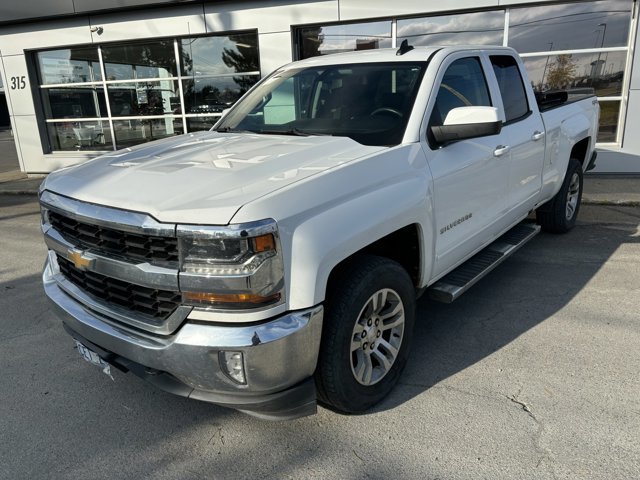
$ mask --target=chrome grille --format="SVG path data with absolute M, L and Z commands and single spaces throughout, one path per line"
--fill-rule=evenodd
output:
M 178 265 L 178 252 L 177 239 L 169 237 L 159 237 L 127 232 L 96 225 L 81 222 L 51 210 L 48 213 L 49 220 L 54 229 L 58 231 L 62 237 L 74 245 L 84 249 L 88 249 L 111 256 L 116 256 L 135 261 L 163 265 L 173 264 Z
M 181 296 L 178 292 L 148 288 L 112 278 L 94 272 L 79 270 L 73 263 L 58 254 L 57 259 L 60 271 L 65 278 L 78 287 L 92 296 L 104 301 L 115 304 L 130 310 L 142 313 L 157 319 L 166 319 L 180 304 Z

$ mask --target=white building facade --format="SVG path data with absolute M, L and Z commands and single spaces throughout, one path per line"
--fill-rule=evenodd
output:
M 19 6 L 0 6 L 0 68 L 21 169 L 28 174 L 44 173 L 89 159 L 103 153 L 182 133 L 210 128 L 224 109 L 229 107 L 254 83 L 280 65 L 298 59 L 344 51 L 398 46 L 405 38 L 411 45 L 509 45 L 523 56 L 533 86 L 541 91 L 559 88 L 596 92 L 602 110 L 597 146 L 599 151 L 596 173 L 640 173 L 640 65 L 638 61 L 636 0 L 559 1 L 529 2 L 518 0 L 460 0 L 455 2 L 402 0 L 392 2 L 352 0 L 267 1 L 53 0 L 22 0 Z

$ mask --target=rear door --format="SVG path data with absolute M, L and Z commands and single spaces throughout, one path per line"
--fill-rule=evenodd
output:
M 467 106 L 496 106 L 491 95 L 480 57 L 469 52 L 460 52 L 448 57 L 441 65 L 436 78 L 434 93 L 428 104 L 426 120 L 427 125 L 421 141 L 433 176 L 434 214 L 436 227 L 434 275 L 438 276 L 454 267 L 466 257 L 492 238 L 496 222 L 502 217 L 508 192 L 509 169 L 508 160 L 502 156 L 502 147 L 506 145 L 506 134 L 501 134 L 459 141 L 445 145 L 437 145 L 431 135 L 431 127 L 442 125 L 447 114 L 453 108 Z
M 510 216 L 515 217 L 523 215 L 532 208 L 531 202 L 541 189 L 545 147 L 545 129 L 534 98 L 528 93 L 516 58 L 510 55 L 502 54 L 498 55 L 488 55 L 503 104 L 505 119 L 503 126 L 503 132 L 506 136 L 506 144 L 510 148 L 508 156 L 509 162 L 509 198 Z

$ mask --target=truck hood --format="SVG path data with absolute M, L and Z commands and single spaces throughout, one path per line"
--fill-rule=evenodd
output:
M 150 214 L 161 222 L 223 225 L 229 223 L 239 208 L 255 199 L 331 168 L 383 149 L 379 147 L 364 146 L 348 138 L 342 137 L 266 135 L 239 133 L 200 132 L 170 138 L 104 155 L 79 165 L 56 171 L 48 176 L 43 188 L 53 192 L 87 202 Z

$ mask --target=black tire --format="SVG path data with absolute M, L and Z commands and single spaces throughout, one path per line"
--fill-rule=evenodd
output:
M 580 208 L 583 188 L 583 176 L 582 165 L 577 159 L 571 158 L 568 165 L 567 170 L 562 186 L 556 195 L 546 204 L 540 207 L 536 211 L 536 217 L 537 223 L 541 226 L 544 231 L 554 233 L 565 233 L 572 229 L 575 225 Z
M 342 266 L 332 279 L 328 288 L 325 310 L 323 334 L 315 377 L 319 402 L 341 413 L 362 413 L 383 399 L 398 381 L 408 356 L 415 314 L 415 291 L 412 281 L 404 268 L 392 260 L 371 255 L 364 255 L 353 259 Z M 354 352 L 351 347 L 359 342 L 360 346 Z M 402 312 L 405 319 L 400 330 L 401 316 Z M 370 345 L 366 339 L 375 340 Z M 398 344 L 397 353 L 392 353 Z M 388 363 L 384 366 L 383 357 Z

